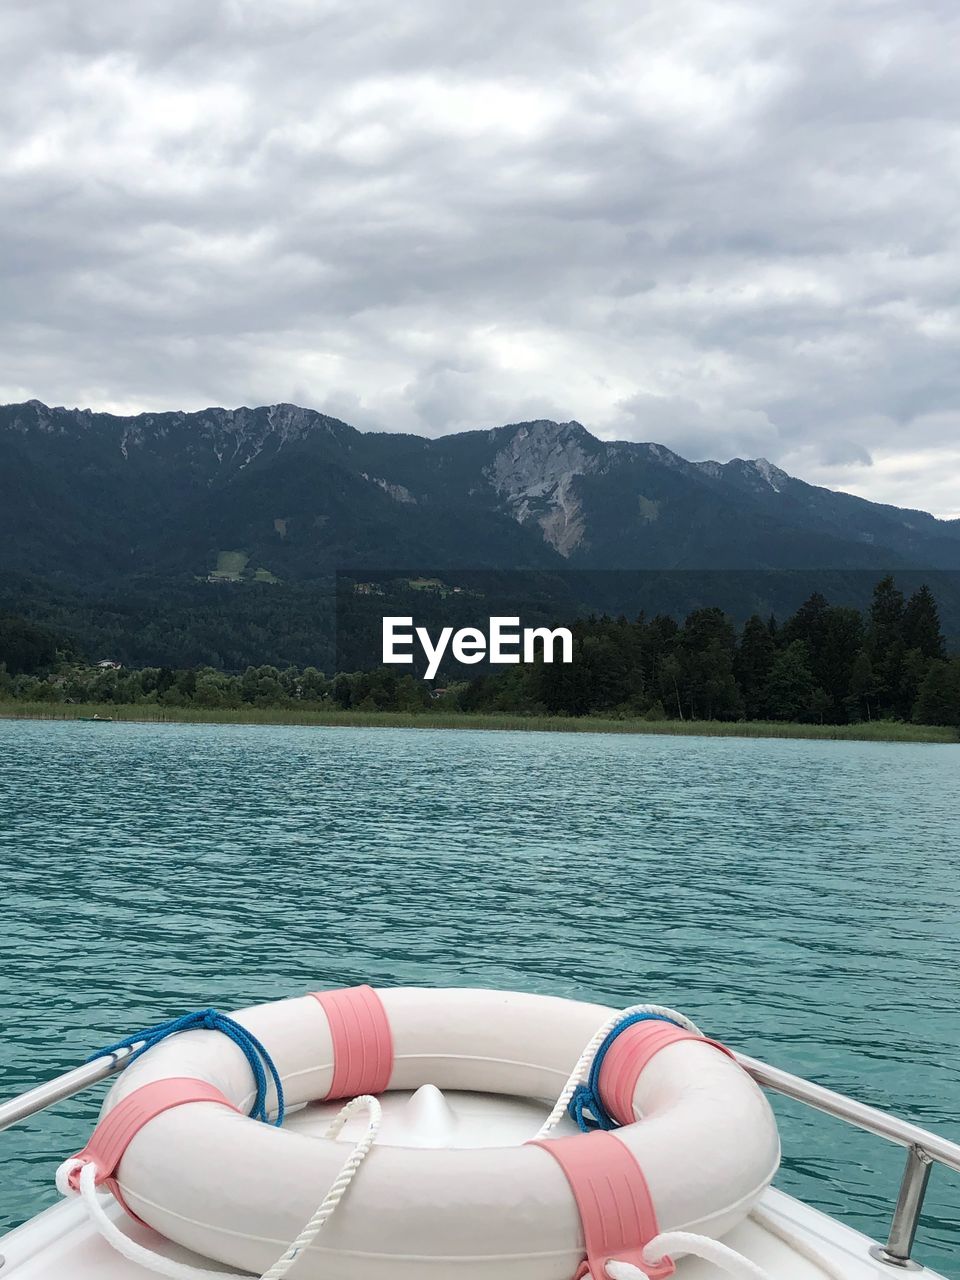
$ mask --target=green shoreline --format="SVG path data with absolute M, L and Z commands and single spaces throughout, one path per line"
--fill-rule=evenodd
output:
M 265 708 L 211 709 L 177 706 L 149 708 L 143 704 L 49 704 L 0 702 L 0 719 L 63 720 L 91 720 L 96 716 L 104 723 L 113 722 L 296 725 L 300 726 L 502 730 L 513 731 L 609 733 L 758 738 L 775 738 L 947 744 L 960 742 L 956 729 L 880 720 L 850 725 L 799 724 L 782 722 L 658 721 L 593 717 L 533 716 L 501 714 L 334 711 L 306 708 Z

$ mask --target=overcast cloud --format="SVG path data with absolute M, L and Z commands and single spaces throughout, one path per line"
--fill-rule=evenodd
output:
M 37 399 L 121 411 L 297 401 L 365 427 L 438 434 L 536 417 L 577 418 L 601 437 L 660 441 L 691 458 L 763 455 L 803 478 L 879 499 L 960 516 L 960 182 L 959 10 L 954 0 L 718 0 L 402 0 L 82 0 L 6 0 L 0 15 L 0 269 L 0 400 Z

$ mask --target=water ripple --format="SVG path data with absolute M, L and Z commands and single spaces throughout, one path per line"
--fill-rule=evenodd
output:
M 622 1004 L 650 998 L 674 1004 L 737 1047 L 960 1138 L 960 885 L 956 873 L 960 828 L 960 747 L 577 735 L 164 725 L 0 723 L 0 858 L 5 920 L 0 951 L 0 1094 L 11 1095 L 72 1064 L 124 1031 L 204 1004 L 232 1007 L 325 986 L 358 982 L 515 987 Z M 786 1103 L 778 1106 L 786 1155 L 780 1185 L 877 1236 L 884 1233 L 899 1177 L 900 1154 L 884 1144 Z M 84 1097 L 5 1134 L 0 1231 L 50 1203 L 55 1161 L 80 1144 L 98 1102 Z M 935 1171 L 918 1256 L 947 1271 L 960 1271 L 956 1178 Z

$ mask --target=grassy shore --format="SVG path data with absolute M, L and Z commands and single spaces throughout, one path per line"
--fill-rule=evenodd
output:
M 841 726 L 771 722 L 655 721 L 593 717 L 527 716 L 507 714 L 461 714 L 441 711 L 416 713 L 349 711 L 302 708 L 240 708 L 158 707 L 147 704 L 109 705 L 52 704 L 0 702 L 0 718 L 71 720 L 112 717 L 115 721 L 161 723 L 254 724 L 394 728 L 513 730 L 548 732 L 582 732 L 766 738 L 790 738 L 935 743 L 957 743 L 958 735 L 954 729 L 881 721 Z

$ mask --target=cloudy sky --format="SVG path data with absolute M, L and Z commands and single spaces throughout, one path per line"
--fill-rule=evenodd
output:
M 424 0 L 83 0 L 5 0 L 0 17 L 0 270 L 0 401 L 37 399 L 123 412 L 291 401 L 326 410 L 362 427 L 438 434 L 534 417 L 577 418 L 602 437 L 660 441 L 689 457 L 765 456 L 804 478 L 874 498 L 960 516 L 960 93 L 956 74 L 960 12 L 954 0 Z

